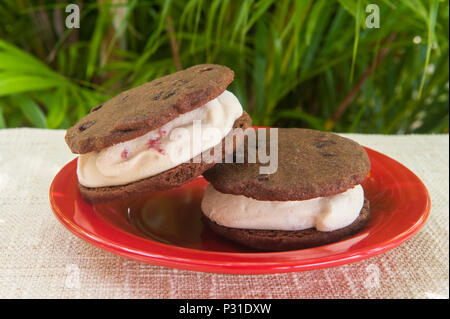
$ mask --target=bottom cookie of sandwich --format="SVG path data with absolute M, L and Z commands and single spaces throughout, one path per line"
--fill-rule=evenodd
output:
M 257 250 L 270 251 L 279 251 L 303 249 L 329 244 L 342 240 L 349 236 L 354 235 L 366 225 L 369 219 L 370 213 L 369 201 L 365 199 L 363 207 L 357 219 L 351 224 L 343 228 L 328 232 L 318 231 L 313 228 L 303 230 L 293 231 L 268 230 L 246 229 L 233 228 L 222 226 L 212 221 L 204 215 L 201 216 L 205 224 L 214 232 L 228 239 Z

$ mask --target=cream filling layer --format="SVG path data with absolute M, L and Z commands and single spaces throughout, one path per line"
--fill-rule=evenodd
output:
M 117 144 L 97 152 L 92 152 L 80 155 L 78 160 L 77 173 L 80 184 L 86 187 L 98 187 L 123 185 L 156 175 L 186 162 L 212 147 L 218 145 L 231 130 L 236 119 L 242 115 L 243 109 L 235 95 L 228 91 L 224 91 L 220 96 L 204 105 L 190 112 L 183 114 L 161 127 L 132 140 Z
M 277 230 L 293 231 L 311 228 L 326 232 L 343 228 L 354 222 L 359 215 L 364 203 L 364 190 L 360 184 L 342 193 L 327 197 L 321 197 L 300 201 L 262 201 L 240 195 L 225 194 L 218 191 L 212 186 L 208 184 L 201 205 L 203 213 L 211 220 L 222 226 L 244 229 Z

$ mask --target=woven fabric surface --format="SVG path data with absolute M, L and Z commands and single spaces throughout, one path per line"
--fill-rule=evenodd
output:
M 448 135 L 404 135 L 400 136 L 344 134 L 364 145 L 381 152 L 407 166 L 423 181 L 430 193 L 432 204 L 430 216 L 423 228 L 412 238 L 398 247 L 368 259 L 337 267 L 294 273 L 262 275 L 227 275 L 178 270 L 133 261 L 102 250 L 83 241 L 64 228 L 55 218 L 50 207 L 48 194 L 50 183 L 60 168 L 74 157 L 64 142 L 64 130 L 22 129 L 0 130 L 0 298 L 449 298 L 449 139 Z

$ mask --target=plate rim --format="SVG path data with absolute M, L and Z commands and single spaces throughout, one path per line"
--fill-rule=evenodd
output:
M 384 241 L 382 245 L 376 243 L 358 248 L 350 252 L 342 252 L 324 256 L 299 259 L 291 258 L 283 262 L 275 261 L 261 263 L 258 259 L 264 257 L 270 259 L 274 257 L 292 257 L 300 251 L 304 252 L 314 250 L 318 247 L 299 250 L 276 252 L 229 252 L 209 251 L 172 245 L 141 237 L 112 226 L 113 230 L 122 232 L 127 236 L 131 236 L 136 240 L 143 240 L 151 242 L 150 250 L 145 251 L 118 244 L 112 239 L 91 233 L 68 219 L 57 205 L 54 195 L 55 179 L 68 167 L 78 160 L 78 156 L 65 164 L 58 172 L 52 180 L 49 191 L 50 205 L 55 216 L 61 224 L 73 234 L 89 243 L 106 251 L 131 259 L 155 265 L 180 269 L 214 273 L 235 274 L 262 274 L 292 272 L 325 268 L 354 262 L 380 254 L 402 244 L 413 236 L 423 227 L 429 216 L 431 208 L 431 201 L 428 190 L 420 178 L 406 166 L 392 158 L 382 153 L 365 146 L 362 146 L 367 150 L 396 163 L 413 176 L 419 184 L 424 194 L 425 204 L 423 212 L 418 220 L 406 230 L 396 236 Z M 217 256 L 242 259 L 253 257 L 251 261 L 245 260 L 240 261 L 210 260 L 207 256 Z M 170 256 L 150 251 L 154 246 L 171 251 Z M 173 253 L 180 253 L 188 255 L 182 257 L 173 255 Z M 190 255 L 201 256 L 204 258 L 194 258 Z M 352 238 L 337 242 L 338 244 Z M 332 245 L 337 243 L 332 243 L 321 247 Z

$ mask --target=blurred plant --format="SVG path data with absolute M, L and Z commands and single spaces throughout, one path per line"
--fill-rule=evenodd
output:
M 449 1 L 429 0 L 376 1 L 354 0 L 302 0 L 294 1 L 252 0 L 236 1 L 232 0 L 146 1 L 129 0 L 77 1 L 81 14 L 80 29 L 66 29 L 64 23 L 67 14 L 64 10 L 69 1 L 4 0 L 0 5 L 0 128 L 26 126 L 57 128 L 66 128 L 72 125 L 92 107 L 120 92 L 181 68 L 200 63 L 217 63 L 227 65 L 235 71 L 235 79 L 230 88 L 250 113 L 256 125 L 308 127 L 342 132 L 395 133 L 449 132 Z M 380 7 L 380 28 L 367 28 L 365 22 L 367 15 L 365 8 L 372 2 Z

